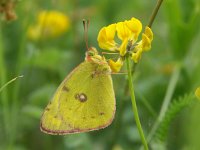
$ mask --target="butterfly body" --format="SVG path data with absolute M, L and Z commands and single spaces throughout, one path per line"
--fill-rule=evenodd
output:
M 40 127 L 43 132 L 50 134 L 66 134 L 84 132 L 101 129 L 107 127 L 112 121 L 114 117 L 115 111 L 115 97 L 114 93 L 110 67 L 105 60 L 98 55 L 97 57 L 86 57 L 86 60 L 82 63 L 70 73 L 60 85 L 54 95 L 51 101 L 47 106 L 42 116 Z

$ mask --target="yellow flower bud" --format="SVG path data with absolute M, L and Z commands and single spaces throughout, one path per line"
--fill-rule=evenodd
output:
M 153 33 L 151 29 L 151 27 L 150 29 L 147 25 L 145 28 L 145 31 L 144 33 L 149 39 L 151 43 L 153 39 Z
M 109 65 L 113 73 L 114 72 L 119 72 L 121 68 L 123 65 L 123 61 L 119 58 L 115 63 L 111 58 L 109 61 Z
M 196 97 L 200 100 L 200 87 L 198 87 L 195 92 Z
M 128 39 L 124 39 L 121 45 L 120 46 L 119 50 L 120 52 L 120 56 L 124 56 L 126 54 L 128 42 Z
M 142 34 L 142 48 L 145 52 L 146 51 L 150 50 L 151 46 L 151 41 L 150 40 L 146 34 Z
M 143 52 L 141 47 L 139 46 L 141 45 L 139 45 L 135 47 L 136 51 L 137 52 L 133 52 L 132 55 L 132 59 L 135 63 L 139 63 L 137 62 L 141 59 L 142 53 Z

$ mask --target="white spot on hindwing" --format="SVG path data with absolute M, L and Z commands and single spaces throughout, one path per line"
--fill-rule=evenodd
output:
M 78 94 L 76 94 L 74 95 L 75 99 L 80 100 L 78 101 L 83 102 L 87 101 L 87 97 L 86 94 L 82 93 Z

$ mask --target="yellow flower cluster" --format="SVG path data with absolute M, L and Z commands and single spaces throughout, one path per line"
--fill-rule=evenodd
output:
M 124 22 L 120 22 L 112 24 L 106 27 L 103 27 L 99 32 L 97 40 L 98 40 L 99 46 L 101 49 L 117 52 L 119 52 L 120 56 L 117 61 L 113 61 L 112 59 L 109 60 L 109 64 L 113 72 L 119 72 L 123 64 L 123 60 L 122 58 L 127 54 L 131 55 L 132 60 L 136 63 L 139 61 L 143 52 L 146 51 L 150 50 L 151 46 L 151 43 L 153 39 L 153 34 L 150 28 L 146 26 L 144 33 L 142 34 L 142 38 L 138 43 L 137 40 L 139 35 L 142 29 L 142 25 L 140 21 L 139 20 L 135 18 L 131 18 L 130 20 L 125 20 Z M 121 42 L 119 45 L 115 40 L 116 32 L 118 38 Z
M 195 92 L 196 97 L 200 100 L 200 87 L 198 87 Z
M 60 36 L 60 35 L 68 30 L 70 26 L 70 20 L 67 16 L 60 12 L 56 11 L 43 11 L 39 13 L 37 17 L 37 21 L 35 25 L 29 27 L 28 32 L 28 36 L 30 39 L 37 40 L 41 38 L 49 38 L 56 37 Z

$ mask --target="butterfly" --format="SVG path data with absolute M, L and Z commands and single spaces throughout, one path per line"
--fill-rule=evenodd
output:
M 53 97 L 45 109 L 41 118 L 40 127 L 41 131 L 50 134 L 62 135 L 75 133 L 86 132 L 101 129 L 106 127 L 112 123 L 115 113 L 116 106 L 115 97 L 111 75 L 111 70 L 107 62 L 104 57 L 100 56 L 95 48 L 90 48 L 86 53 L 85 61 L 83 62 L 70 73 L 64 80 L 57 89 Z

